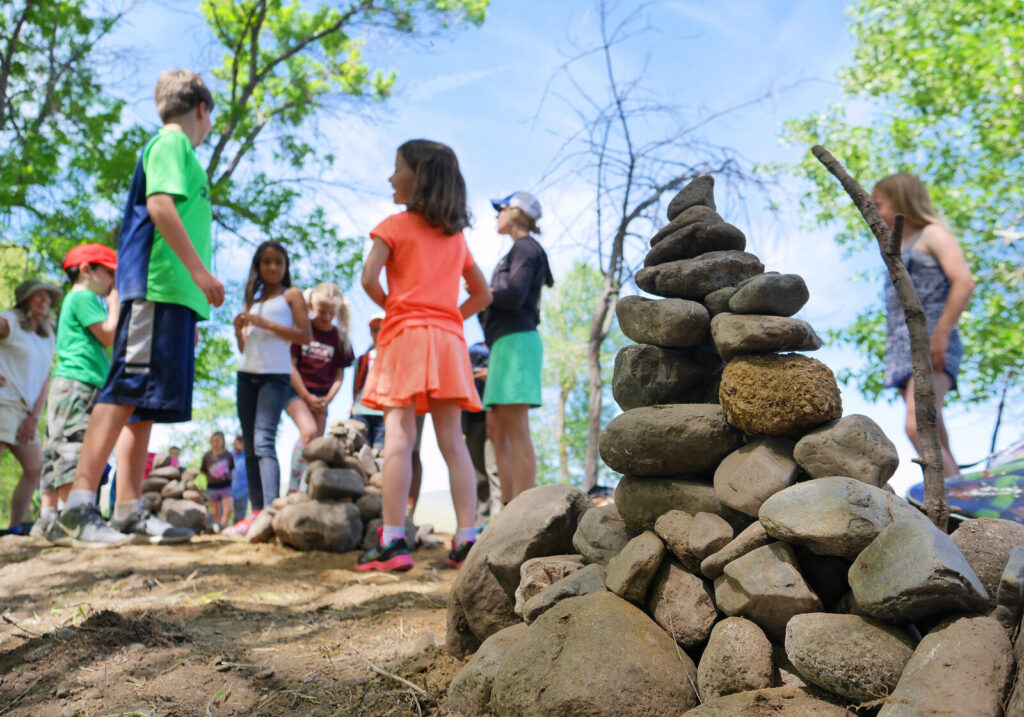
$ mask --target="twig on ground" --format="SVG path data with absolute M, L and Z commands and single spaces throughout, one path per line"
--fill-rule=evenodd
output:
M 36 637 L 41 636 L 41 634 L 30 630 L 24 627 L 5 614 L 1 616 L 3 621 L 15 627 L 28 635 Z
M 393 673 L 387 671 L 379 667 L 360 654 L 359 657 L 375 672 L 383 676 L 388 677 L 406 686 L 425 697 L 429 697 L 428 693 L 420 687 L 414 683 Z
M 14 707 L 39 683 L 43 676 L 40 675 L 23 691 L 4 707 L 0 709 L 0 714 L 3 714 Z

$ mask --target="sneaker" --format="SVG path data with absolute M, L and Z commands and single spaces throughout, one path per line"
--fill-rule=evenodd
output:
M 41 517 L 34 522 L 28 536 L 37 538 L 46 536 L 54 521 L 52 518 Z
M 259 515 L 260 511 L 256 510 L 248 516 L 240 520 L 230 527 L 224 530 L 221 534 L 236 536 L 245 536 L 257 516 Z
M 94 505 L 86 504 L 65 511 L 55 520 L 45 537 L 54 544 L 67 547 L 97 548 L 128 544 L 131 538 L 123 533 L 110 527 L 103 519 Z
M 404 538 L 395 539 L 385 546 L 379 546 L 382 529 L 378 528 L 378 543 L 379 547 L 365 552 L 358 558 L 354 567 L 358 571 L 366 572 L 376 570 L 388 572 L 396 572 L 410 570 L 414 565 Z
M 452 548 L 447 557 L 446 565 L 458 569 L 462 566 L 466 559 L 471 548 L 475 545 L 475 541 L 469 541 L 465 542 L 460 546 L 456 546 L 453 538 Z
M 196 534 L 190 529 L 176 527 L 145 510 L 134 511 L 126 520 L 121 522 L 111 521 L 111 526 L 130 537 L 132 543 L 139 544 L 171 544 L 187 542 Z

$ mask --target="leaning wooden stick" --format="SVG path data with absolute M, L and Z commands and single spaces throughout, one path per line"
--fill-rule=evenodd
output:
M 945 490 L 945 478 L 938 426 L 930 349 L 930 335 L 923 307 L 901 257 L 901 239 L 904 216 L 896 214 L 893 231 L 889 231 L 870 196 L 833 155 L 819 144 L 810 151 L 841 183 L 876 237 L 883 258 L 903 309 L 909 333 L 913 368 L 915 413 L 921 458 L 918 462 L 922 465 L 925 488 L 924 511 L 929 518 L 940 530 L 946 530 L 949 513 Z

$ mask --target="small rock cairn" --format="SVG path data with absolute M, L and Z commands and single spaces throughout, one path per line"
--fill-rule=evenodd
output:
M 767 273 L 757 257 L 745 251 L 745 236 L 716 213 L 711 176 L 699 176 L 670 201 L 667 226 L 656 233 L 636 284 L 661 299 L 625 297 L 616 310 L 622 331 L 637 344 L 620 350 L 614 368 L 613 395 L 624 412 L 606 426 L 599 449 L 606 465 L 623 474 L 613 504 L 597 508 L 578 488 L 562 485 L 541 486 L 516 497 L 484 530 L 453 585 L 448 606 L 447 650 L 458 659 L 473 655 L 449 686 L 449 706 L 463 715 L 846 715 L 1004 715 L 1024 715 L 1024 696 L 1018 664 L 1024 667 L 1024 640 L 1018 637 L 1024 591 L 1024 525 L 994 518 L 968 521 L 948 536 L 885 486 L 899 464 L 895 447 L 867 416 L 842 416 L 839 388 L 828 366 L 794 351 L 813 351 L 822 345 L 809 323 L 791 317 L 809 300 L 805 282 L 797 275 Z
M 165 452 L 155 455 L 151 470 L 141 487 L 144 508 L 176 527 L 191 529 L 198 534 L 211 527 L 208 523 L 206 504 L 206 498 L 196 485 L 195 480 L 199 475 L 198 471 L 182 468 L 171 464 L 171 456 Z
M 302 450 L 307 464 L 303 478 L 308 490 L 278 497 L 257 516 L 246 535 L 246 540 L 255 543 L 276 539 L 282 544 L 296 549 L 344 552 L 358 548 L 369 549 L 377 544 L 376 528 L 381 524 L 383 484 L 379 460 L 365 440 L 366 428 L 361 422 L 349 420 L 335 423 L 326 436 L 315 438 Z M 407 529 L 409 535 L 416 536 L 416 528 L 410 524 Z

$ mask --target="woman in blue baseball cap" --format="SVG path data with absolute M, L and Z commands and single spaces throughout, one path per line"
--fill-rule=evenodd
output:
M 493 302 L 484 313 L 481 320 L 490 355 L 483 405 L 486 411 L 488 435 L 494 445 L 503 502 L 506 503 L 535 484 L 536 458 L 529 430 L 529 408 L 541 406 L 541 376 L 543 349 L 537 327 L 540 320 L 540 297 L 543 286 L 552 286 L 554 282 L 545 251 L 534 237 L 541 233 L 537 223 L 541 215 L 541 204 L 531 193 L 520 191 L 501 199 L 491 200 L 497 215 L 497 233 L 512 237 L 513 246 L 495 268 L 490 284 Z

